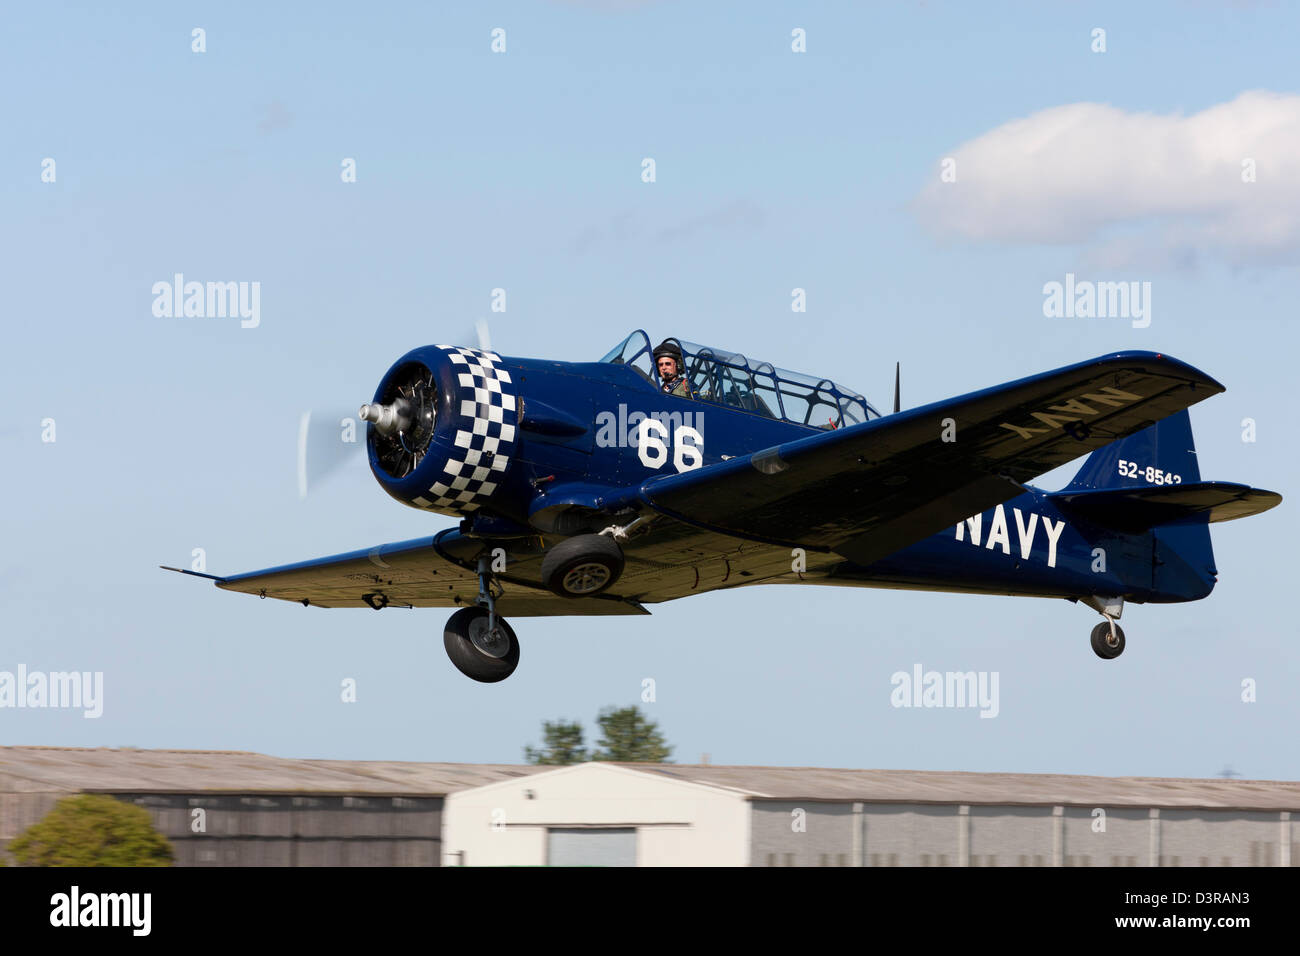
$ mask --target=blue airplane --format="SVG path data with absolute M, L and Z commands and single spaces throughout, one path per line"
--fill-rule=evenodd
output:
M 1206 598 L 1218 579 L 1207 525 L 1259 513 L 1280 503 L 1281 495 L 1235 483 L 1201 481 L 1187 407 L 1225 390 L 1210 376 L 1169 356 L 1139 350 L 1116 353 L 907 411 L 899 410 L 897 377 L 893 414 L 881 414 L 859 394 L 825 379 L 785 371 L 734 353 L 669 338 L 654 349 L 639 329 L 595 363 L 504 357 L 483 348 L 426 345 L 401 357 L 380 381 L 373 402 L 361 408 L 371 471 L 387 494 L 414 509 L 462 518 L 458 527 L 425 537 L 228 577 L 209 575 L 220 588 L 321 607 L 457 607 L 443 631 L 445 648 L 458 670 L 481 683 L 505 680 L 518 666 L 519 642 L 506 616 L 647 614 L 646 605 L 720 589 L 770 583 L 796 583 L 1063 598 L 1089 606 L 1104 618 L 1091 632 L 1091 647 L 1104 660 L 1120 656 L 1126 643 L 1118 621 L 1125 603 L 1175 603 Z M 1066 489 L 1046 493 L 1024 483 L 1088 452 L 1087 459 Z

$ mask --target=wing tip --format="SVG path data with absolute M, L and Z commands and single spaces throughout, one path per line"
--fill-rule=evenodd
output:
M 158 565 L 162 569 L 193 576 L 201 577 L 215 581 L 219 583 L 223 582 L 225 579 L 219 576 L 197 571 L 169 566 Z
M 1227 390 L 1225 385 L 1204 371 L 1167 353 L 1144 350 L 1123 350 L 1098 357 L 1095 361 L 1099 364 L 1126 363 L 1137 361 L 1150 365 L 1158 365 L 1162 370 L 1172 367 L 1186 373 L 1191 373 L 1196 385 L 1209 387 L 1217 394 Z

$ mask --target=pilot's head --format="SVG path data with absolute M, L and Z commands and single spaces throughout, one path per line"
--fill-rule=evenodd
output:
M 657 369 L 662 380 L 667 381 L 674 379 L 680 374 L 682 365 L 682 354 L 678 345 L 670 339 L 664 341 L 655 349 L 653 353 Z

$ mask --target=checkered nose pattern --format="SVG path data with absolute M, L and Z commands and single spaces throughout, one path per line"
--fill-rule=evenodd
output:
M 454 346 L 438 346 L 450 360 L 457 387 L 450 404 L 454 438 L 443 471 L 425 493 L 413 499 L 412 504 L 435 511 L 460 515 L 476 511 L 492 495 L 514 456 L 517 430 L 518 403 L 509 371 L 498 366 L 501 358 L 493 352 Z

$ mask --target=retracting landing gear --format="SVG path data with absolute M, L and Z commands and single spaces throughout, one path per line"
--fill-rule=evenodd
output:
M 1116 622 L 1121 616 L 1124 602 L 1122 597 L 1109 597 L 1093 596 L 1082 600 L 1087 604 L 1097 610 L 1106 620 L 1094 627 L 1090 636 L 1091 647 L 1101 659 L 1110 660 L 1118 657 L 1125 650 L 1125 636 L 1123 630 Z
M 624 558 L 621 548 L 614 539 L 613 532 L 617 529 L 609 529 L 611 534 L 585 534 L 570 538 L 558 544 L 545 555 L 541 568 L 542 585 L 564 598 L 578 598 L 592 596 L 605 590 L 617 581 L 624 568 Z
M 510 676 L 517 666 L 519 658 L 519 644 L 514 631 L 504 619 L 496 615 L 495 602 L 504 593 L 491 574 L 489 555 L 479 556 L 477 567 L 479 590 L 476 606 L 463 608 L 452 614 L 444 631 L 444 646 L 454 666 L 471 679 L 486 683 L 498 682 Z

